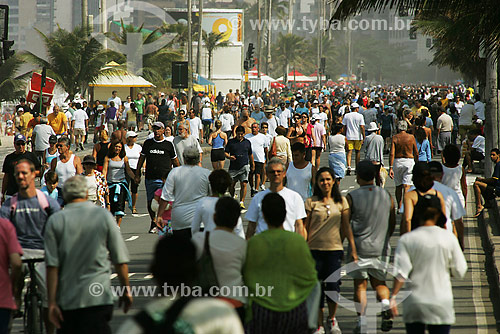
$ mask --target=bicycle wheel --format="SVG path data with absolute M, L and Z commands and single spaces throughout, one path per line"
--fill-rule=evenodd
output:
M 26 320 L 25 325 L 26 333 L 33 334 L 43 334 L 43 327 L 41 309 L 39 297 L 35 294 L 32 294 L 28 297 L 27 295 L 25 308 L 26 310 Z

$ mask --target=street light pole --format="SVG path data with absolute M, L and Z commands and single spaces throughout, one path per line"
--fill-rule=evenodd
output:
M 201 75 L 201 58 L 202 38 L 202 31 L 203 33 L 202 27 L 203 7 L 203 0 L 199 0 L 199 12 L 198 10 L 199 16 L 198 39 L 197 56 L 197 62 L 196 71 L 198 75 Z
M 192 95 L 192 61 L 192 0 L 187 0 L 187 6 L 188 8 L 187 12 L 188 38 L 188 42 L 187 40 L 188 48 L 188 102 L 187 104 L 189 109 L 190 107 Z

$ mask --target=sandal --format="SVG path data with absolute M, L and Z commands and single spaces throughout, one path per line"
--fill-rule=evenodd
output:
M 476 211 L 476 214 L 472 217 L 476 218 L 480 216 L 484 210 L 484 207 L 482 208 L 481 209 Z
M 138 213 L 136 208 L 133 208 L 132 211 L 133 214 L 137 214 Z

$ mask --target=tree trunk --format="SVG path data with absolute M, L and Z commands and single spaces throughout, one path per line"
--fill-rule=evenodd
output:
M 208 55 L 208 80 L 212 81 L 210 80 L 212 79 L 211 77 L 212 73 L 211 75 L 212 63 L 212 58 L 213 50 L 211 53 L 209 50 Z
M 268 19 L 267 38 L 267 48 L 266 67 L 266 73 L 268 76 L 270 71 L 269 66 L 271 62 L 271 29 L 272 9 L 272 0 L 267 0 L 269 1 L 268 12 Z
M 203 0 L 199 0 L 199 18 L 198 37 L 197 58 L 197 65 L 196 70 L 198 75 L 201 75 L 201 58 L 202 38 L 202 31 L 203 33 L 202 27 L 203 7 Z
M 86 33 L 89 34 L 88 27 L 89 27 L 88 20 L 88 0 L 82 0 L 82 27 L 85 31 L 86 29 Z
M 485 137 L 487 138 L 486 143 L 486 157 L 488 157 L 492 148 L 499 148 L 498 117 L 498 93 L 497 76 L 498 78 L 497 69 L 497 62 L 494 55 L 488 55 L 486 63 L 486 87 L 483 99 L 486 103 L 485 116 Z M 485 161 L 485 176 L 488 177 L 492 174 L 493 167 L 490 159 L 486 158 Z

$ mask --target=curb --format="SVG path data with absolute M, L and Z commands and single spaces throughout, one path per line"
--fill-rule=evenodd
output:
M 498 298 L 500 298 L 500 270 L 499 272 L 500 264 L 500 228 L 499 209 L 497 200 L 493 200 L 490 208 L 485 209 L 481 215 L 477 218 L 478 226 L 478 230 L 482 241 L 482 245 L 485 253 L 487 267 L 490 267 L 492 271 L 490 282 L 491 292 L 493 294 Z M 499 323 L 498 318 L 496 323 Z

